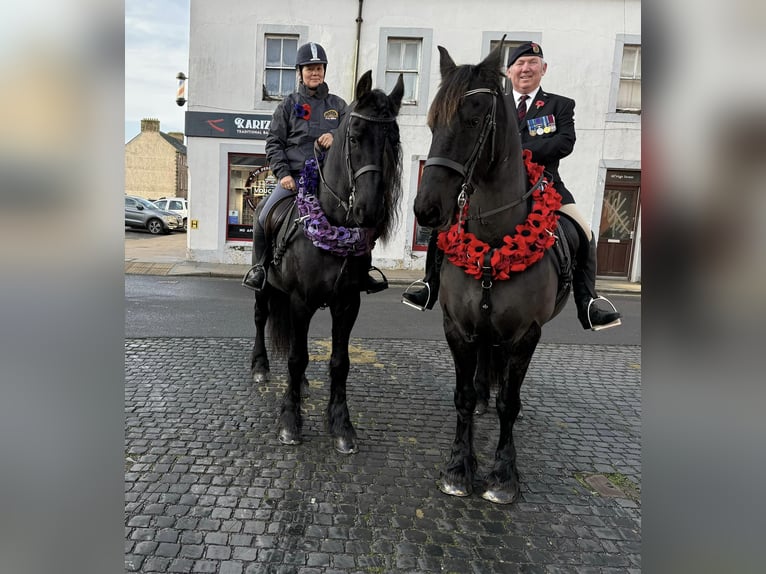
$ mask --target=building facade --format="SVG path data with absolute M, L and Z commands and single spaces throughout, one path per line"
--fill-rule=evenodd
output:
M 160 120 L 150 118 L 141 120 L 141 132 L 125 144 L 125 193 L 152 200 L 167 197 L 188 197 L 188 179 L 187 148 L 184 144 L 184 134 L 177 132 L 164 133 L 160 131 Z
M 373 70 L 374 86 L 389 91 L 400 72 L 405 76 L 406 91 L 399 119 L 403 156 L 403 193 L 399 229 L 390 241 L 376 245 L 373 263 L 382 268 L 423 268 L 428 230 L 418 228 L 412 209 L 420 173 L 431 143 L 425 115 L 440 83 L 438 45 L 446 47 L 457 64 L 477 64 L 506 35 L 506 51 L 526 40 L 541 43 L 549 66 L 541 87 L 575 99 L 577 140 L 573 154 L 561 161 L 560 173 L 599 238 L 599 274 L 640 281 L 640 225 L 641 139 L 640 107 L 641 1 L 594 0 L 586 3 L 570 0 L 466 3 L 454 0 L 411 2 L 392 0 L 385 2 L 328 0 L 319 5 L 303 0 L 286 0 L 276 5 L 262 0 L 221 0 L 215 3 L 191 0 L 188 103 L 185 126 L 190 170 L 190 228 L 188 236 L 189 257 L 200 262 L 250 263 L 252 207 L 274 184 L 264 154 L 269 121 L 281 95 L 295 90 L 294 54 L 297 47 L 310 40 L 323 44 L 329 58 L 326 79 L 331 91 L 351 102 L 356 81 L 366 70 Z M 247 176 L 255 171 L 255 187 L 244 187 Z

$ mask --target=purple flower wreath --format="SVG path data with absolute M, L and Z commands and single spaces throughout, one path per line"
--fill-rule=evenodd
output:
M 316 194 L 318 183 L 318 175 L 317 160 L 313 158 L 306 161 L 298 182 L 298 191 L 296 201 L 298 212 L 304 223 L 304 234 L 316 247 L 341 256 L 359 256 L 369 253 L 376 243 L 372 237 L 373 230 L 368 228 L 351 228 L 331 225 L 321 207 Z

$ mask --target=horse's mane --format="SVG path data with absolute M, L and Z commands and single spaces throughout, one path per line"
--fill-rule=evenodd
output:
M 384 185 L 384 215 L 376 231 L 376 237 L 385 240 L 389 239 L 398 222 L 399 212 L 398 208 L 402 193 L 401 186 L 402 155 L 398 122 L 384 123 L 386 127 L 386 137 L 383 157 L 382 174 Z M 350 105 L 338 129 L 338 135 L 345 135 L 351 115 L 350 111 L 356 111 L 365 115 L 375 117 L 388 117 L 395 116 L 397 111 L 393 110 L 386 94 L 381 89 L 374 89 Z M 333 167 L 337 169 L 345 169 L 342 162 L 342 146 L 332 146 L 331 151 L 328 155 L 328 163 L 332 155 Z
M 497 68 L 479 65 L 464 65 L 456 66 L 444 75 L 439 89 L 430 107 L 427 120 L 428 126 L 432 129 L 448 124 L 456 113 L 462 97 L 469 89 L 471 82 L 475 79 L 479 80 L 482 85 L 491 86 L 501 93 L 502 89 L 500 81 L 502 75 Z

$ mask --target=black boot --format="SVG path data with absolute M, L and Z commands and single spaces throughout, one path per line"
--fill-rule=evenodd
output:
M 253 247 L 252 258 L 253 266 L 248 270 L 243 279 L 242 285 L 259 292 L 265 287 L 266 278 L 267 241 L 265 231 L 256 217 L 253 224 Z
M 381 270 L 376 267 L 371 265 L 372 261 L 372 256 L 369 254 L 365 256 L 365 259 L 360 267 L 363 271 L 363 275 L 360 282 L 360 290 L 370 294 L 376 293 L 387 289 L 389 285 L 387 279 Z M 381 279 L 379 279 L 370 274 L 373 270 L 380 274 Z
M 573 277 L 573 292 L 577 310 L 578 318 L 584 329 L 599 330 L 617 326 L 621 324 L 620 314 L 609 300 L 597 295 L 595 288 L 596 278 L 596 250 L 595 237 L 592 237 L 589 243 L 583 243 L 580 247 Z M 604 310 L 596 306 L 596 301 L 604 301 L 612 307 L 611 311 Z
M 429 310 L 433 308 L 438 298 L 438 294 L 440 286 L 440 270 L 444 255 L 442 251 L 437 247 L 438 232 L 433 230 L 429 239 L 426 260 L 426 272 L 423 280 L 414 282 L 402 296 L 402 303 L 422 311 Z M 410 290 L 416 283 L 423 283 L 423 286 Z

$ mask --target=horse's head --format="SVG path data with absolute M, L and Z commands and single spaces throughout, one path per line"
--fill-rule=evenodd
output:
M 414 205 L 414 212 L 419 223 L 424 226 L 443 229 L 451 225 L 458 203 L 458 197 L 464 190 L 468 195 L 474 187 L 480 187 L 488 179 L 496 177 L 497 167 L 507 155 L 510 136 L 506 129 L 508 118 L 501 85 L 502 51 L 503 41 L 478 65 L 456 65 L 445 48 L 439 45 L 442 83 L 429 110 L 428 123 L 432 133 L 432 142 Z M 520 143 L 517 148 L 520 158 Z
M 404 83 L 401 74 L 390 95 L 379 89 L 372 89 L 372 73 L 370 69 L 361 77 L 356 87 L 355 99 L 351 104 L 338 130 L 335 142 L 328 155 L 325 166 L 325 176 L 336 194 L 344 199 L 347 204 L 344 224 L 376 229 L 376 236 L 386 239 L 392 230 L 401 194 L 401 152 L 398 126 L 396 119 L 404 92 Z

